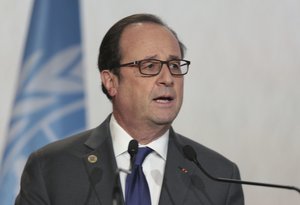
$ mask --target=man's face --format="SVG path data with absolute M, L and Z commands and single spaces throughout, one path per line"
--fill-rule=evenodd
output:
M 161 72 L 155 76 L 143 76 L 139 71 L 137 67 L 120 67 L 120 77 L 117 81 L 115 88 L 115 93 L 113 97 L 113 111 L 116 118 L 130 125 L 145 124 L 150 126 L 163 125 L 169 126 L 178 114 L 182 103 L 183 95 L 183 77 L 172 76 L 168 69 L 167 65 L 163 65 Z M 133 61 L 152 58 L 165 61 L 173 59 L 181 59 L 181 54 L 178 42 L 174 35 L 166 28 L 157 24 L 145 23 L 129 25 L 124 31 L 121 37 L 120 42 L 121 60 L 120 64 L 128 63 Z

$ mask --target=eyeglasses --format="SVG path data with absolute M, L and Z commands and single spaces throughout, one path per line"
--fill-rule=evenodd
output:
M 141 74 L 149 76 L 154 76 L 159 74 L 162 69 L 163 65 L 166 64 L 171 74 L 177 76 L 182 76 L 188 73 L 189 65 L 190 65 L 190 61 L 186 60 L 176 59 L 167 61 L 163 61 L 156 59 L 142 59 L 144 60 L 134 61 L 132 62 L 119 65 L 118 67 L 127 67 L 125 66 L 133 67 L 138 67 Z

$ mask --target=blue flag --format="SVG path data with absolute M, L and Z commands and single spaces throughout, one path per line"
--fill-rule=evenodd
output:
M 36 0 L 33 5 L 33 10 L 19 77 L 17 91 L 13 107 L 8 135 L 6 137 L 6 145 L 3 156 L 0 172 L 0 205 L 12 205 L 19 190 L 20 177 L 27 159 L 30 153 L 44 145 L 85 129 L 86 125 L 85 114 L 84 87 L 82 63 L 82 53 L 80 29 L 79 8 L 79 2 L 76 0 Z

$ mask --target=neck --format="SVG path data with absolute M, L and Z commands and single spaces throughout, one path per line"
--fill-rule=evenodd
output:
M 144 145 L 148 144 L 158 138 L 162 136 L 171 126 L 170 124 L 159 125 L 154 123 L 147 123 L 139 122 L 132 120 L 124 120 L 119 116 L 114 114 L 114 116 L 119 125 L 133 138 L 139 142 L 139 144 L 143 144 Z

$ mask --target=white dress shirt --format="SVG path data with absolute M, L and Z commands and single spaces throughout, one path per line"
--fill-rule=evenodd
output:
M 146 146 L 151 148 L 153 151 L 145 159 L 142 165 L 145 176 L 146 177 L 150 192 L 151 202 L 152 205 L 158 205 L 160 196 L 164 173 L 166 161 L 168 146 L 169 135 L 169 131 L 168 131 L 160 137 L 148 144 Z M 129 170 L 130 166 L 130 156 L 127 151 L 129 142 L 133 139 L 117 122 L 113 115 L 112 116 L 110 122 L 110 127 L 112 138 L 114 152 L 118 168 L 122 169 Z M 120 179 L 124 198 L 125 200 L 125 185 L 127 174 L 122 172 L 120 174 Z M 139 147 L 145 146 L 146 145 L 139 145 Z

